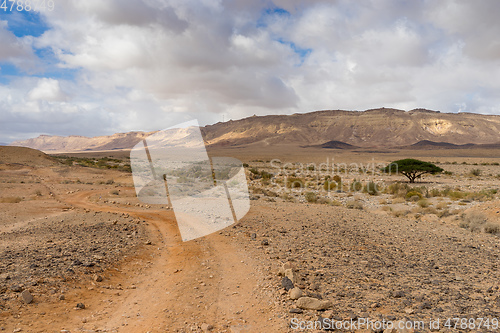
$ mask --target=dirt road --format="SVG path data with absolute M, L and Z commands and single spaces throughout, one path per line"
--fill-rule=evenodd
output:
M 124 213 L 144 221 L 150 233 L 151 243 L 140 253 L 128 258 L 103 274 L 105 279 L 101 282 L 83 283 L 68 291 L 64 301 L 56 304 L 32 304 L 31 313 L 24 313 L 24 323 L 32 317 L 31 326 L 34 332 L 60 332 L 66 330 L 73 332 L 144 332 L 189 331 L 200 332 L 211 327 L 211 331 L 247 332 L 280 331 L 273 328 L 274 322 L 269 322 L 270 299 L 266 299 L 265 294 L 256 292 L 265 277 L 253 258 L 231 241 L 229 237 L 216 233 L 195 241 L 182 242 L 175 221 L 173 211 L 146 209 L 127 206 L 119 207 L 91 202 L 90 197 L 99 195 L 101 191 L 83 191 L 59 200 L 74 206 L 94 211 Z M 84 310 L 75 308 L 78 302 L 86 305 Z

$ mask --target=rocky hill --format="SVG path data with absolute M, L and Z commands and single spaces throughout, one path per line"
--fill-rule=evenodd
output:
M 49 166 L 58 163 L 55 159 L 51 157 L 40 151 L 24 147 L 0 146 L 0 164 L 19 164 L 32 166 L 37 167 Z
M 233 121 L 221 122 L 203 127 L 202 132 L 207 143 L 214 147 L 235 146 L 243 146 L 251 144 L 270 145 L 287 143 L 299 146 L 316 145 L 327 145 L 332 142 L 340 142 L 345 150 L 350 145 L 358 147 L 396 147 L 409 146 L 422 141 L 449 143 L 454 145 L 477 144 L 497 144 L 500 140 L 500 116 L 465 113 L 444 113 L 422 109 L 407 111 L 385 108 L 362 111 L 353 111 L 331 110 L 289 115 L 255 116 Z M 48 152 L 59 151 L 78 151 L 128 149 L 151 133 L 130 132 L 91 138 L 76 136 L 63 137 L 42 135 L 38 138 L 14 142 L 10 145 L 26 146 Z
M 443 113 L 421 109 L 414 110 L 407 112 L 400 110 L 382 108 L 364 111 L 320 111 L 302 114 L 286 115 L 274 115 L 259 117 L 251 117 L 236 121 L 231 121 L 204 127 L 205 139 L 212 145 L 237 145 L 261 142 L 269 144 L 286 143 L 294 143 L 310 145 L 320 145 L 332 141 L 338 141 L 356 146 L 367 147 L 389 147 L 410 145 L 423 140 L 461 144 L 476 143 L 474 144 L 496 143 L 500 141 L 500 116 L 484 115 L 468 113 Z
M 26 140 L 16 141 L 9 144 L 12 146 L 20 146 L 32 148 L 47 152 L 70 152 L 95 151 L 129 149 L 133 147 L 139 141 L 151 134 L 152 133 L 136 132 L 129 132 L 127 133 L 119 133 L 108 136 L 89 137 L 79 136 L 70 136 L 66 137 L 60 136 L 40 135 L 39 137 Z
M 459 144 L 459 145 L 446 142 L 436 142 L 427 140 L 423 140 L 411 145 L 395 147 L 393 148 L 402 149 L 426 150 L 447 149 L 500 149 L 500 142 L 487 144 L 474 144 L 470 143 L 464 144 Z

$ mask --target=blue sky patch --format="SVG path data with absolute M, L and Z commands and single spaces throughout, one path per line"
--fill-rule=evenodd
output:
M 265 9 L 262 11 L 260 16 L 257 21 L 256 26 L 259 28 L 263 28 L 268 26 L 268 20 L 272 20 L 274 17 L 279 16 L 290 16 L 291 14 L 286 10 L 282 8 L 276 7 L 272 7 L 274 8 L 269 8 Z
M 19 37 L 30 36 L 38 37 L 42 35 L 45 31 L 49 30 L 49 28 L 45 21 L 38 12 L 30 11 L 6 11 L 0 10 L 0 20 L 4 20 L 8 22 L 8 26 L 7 29 L 12 32 L 15 36 Z
M 277 39 L 278 42 L 289 47 L 300 57 L 301 61 L 300 65 L 301 64 L 302 64 L 307 56 L 313 51 L 311 48 L 302 48 L 296 45 L 295 43 L 281 39 Z
M 67 68 L 63 68 L 59 67 L 60 61 L 55 55 L 50 47 L 45 47 L 47 48 L 35 49 L 34 50 L 35 55 L 43 61 L 44 71 L 32 76 L 41 77 L 47 77 L 56 79 L 73 80 L 75 76 L 79 69 Z
M 0 62 L 0 84 L 7 84 L 9 83 L 11 78 L 20 75 L 19 70 L 13 65 L 9 63 L 4 62 Z

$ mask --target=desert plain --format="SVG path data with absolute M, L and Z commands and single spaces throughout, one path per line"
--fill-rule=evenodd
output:
M 453 323 L 445 328 L 446 318 L 489 318 L 490 325 L 500 317 L 500 292 L 498 282 L 500 219 L 500 149 L 332 149 L 279 145 L 249 146 L 244 149 L 217 146 L 209 150 L 209 156 L 233 156 L 244 162 L 252 208 L 239 222 L 216 233 L 187 242 L 181 241 L 174 214 L 168 205 L 148 205 L 139 201 L 135 192 L 126 150 L 47 155 L 34 149 L 0 146 L 0 329 L 9 332 L 266 332 L 323 331 L 318 327 L 309 327 L 307 323 L 366 320 L 391 322 L 424 323 L 425 327 L 393 328 L 362 327 L 335 330 L 367 332 L 490 331 L 494 326 L 470 329 Z M 385 174 L 378 167 L 402 158 L 415 158 L 434 163 L 446 171 L 436 175 L 425 175 L 411 185 L 401 174 Z M 324 183 L 338 175 L 340 185 L 331 190 Z M 440 318 L 440 327 L 431 329 L 427 323 Z M 376 185 L 375 192 L 366 186 L 371 182 Z

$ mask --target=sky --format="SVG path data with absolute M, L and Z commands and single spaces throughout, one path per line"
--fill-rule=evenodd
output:
M 500 37 L 500 1 L 418 0 L 337 1 L 261 0 L 32 0 L 37 8 L 0 7 L 0 144 L 41 135 L 109 135 L 117 132 L 158 130 L 195 118 L 203 125 L 256 115 L 301 113 L 329 109 L 362 110 L 383 107 L 403 109 L 425 108 L 445 112 L 470 112 L 500 115 Z

